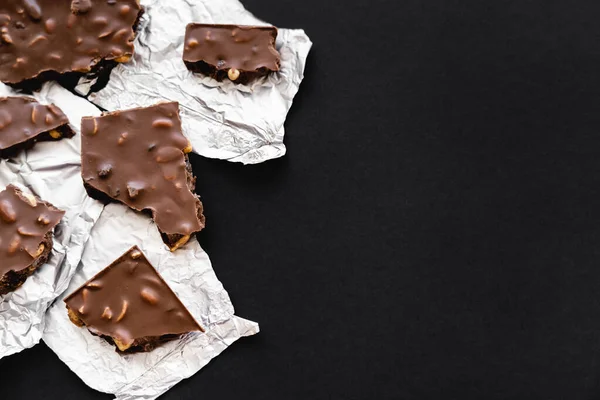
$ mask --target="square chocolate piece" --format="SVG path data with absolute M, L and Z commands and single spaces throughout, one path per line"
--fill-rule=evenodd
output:
M 174 251 L 187 243 L 191 235 L 203 229 L 205 224 L 202 203 L 194 192 L 195 178 L 192 174 L 187 153 L 191 152 L 191 145 L 182 133 L 178 102 L 169 102 L 146 108 L 140 108 L 103 114 L 99 117 L 86 117 L 82 119 L 82 174 L 85 186 L 90 196 L 105 202 L 113 200 L 121 202 L 135 210 L 150 212 L 162 236 L 163 241 Z
M 141 11 L 139 0 L 3 0 L 0 4 L 0 81 L 8 84 L 30 89 L 35 88 L 43 81 L 56 78 L 61 74 L 72 72 L 86 73 L 106 66 L 106 62 L 112 62 L 112 66 L 119 62 L 127 62 L 133 54 L 134 29 Z
M 52 232 L 54 228 L 61 220 L 64 215 L 64 211 L 60 210 L 32 195 L 23 192 L 13 185 L 9 185 L 4 191 L 0 192 L 0 295 L 16 290 L 41 266 L 47 262 L 53 246 Z
M 203 73 L 221 82 L 226 76 L 232 81 L 238 83 L 245 83 L 280 69 L 280 56 L 276 48 L 277 28 L 271 27 L 201 24 L 192 23 L 187 25 L 184 46 L 183 60 L 189 70 Z
M 129 353 L 150 351 L 161 343 L 177 338 L 186 333 L 196 331 L 204 331 L 146 258 L 138 247 L 136 245 L 65 299 L 69 317 L 75 325 L 87 327 L 90 332 L 117 346 L 116 351 Z
M 54 105 L 41 105 L 35 99 L 27 97 L 5 97 L 0 99 L 0 157 L 5 158 L 15 156 L 22 150 L 33 147 L 36 142 L 41 141 L 58 140 L 65 137 L 69 138 L 74 136 L 74 132 L 69 125 L 69 121 L 60 108 Z

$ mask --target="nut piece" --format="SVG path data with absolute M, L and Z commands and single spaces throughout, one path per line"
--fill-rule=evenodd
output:
M 187 154 L 192 152 L 193 148 L 192 149 L 192 145 L 190 141 L 189 140 L 187 145 L 183 150 L 183 152 Z
M 59 131 L 55 130 L 51 130 L 49 133 L 50 136 L 54 139 L 59 139 L 63 136 L 62 135 Z
M 109 320 L 113 319 L 112 318 L 113 314 L 110 308 L 106 306 L 101 316 L 101 318 Z
M 19 237 L 15 237 L 11 242 L 9 245 L 8 250 L 8 254 L 14 254 L 19 248 L 21 243 Z
M 173 127 L 173 122 L 169 119 L 163 118 L 159 118 L 154 121 L 153 122 L 152 126 L 155 128 L 169 128 Z
M 190 235 L 185 235 L 176 242 L 170 249 L 171 253 L 175 251 L 186 244 L 189 240 L 190 239 Z
M 0 218 L 4 221 L 8 223 L 12 223 L 16 221 L 16 213 L 10 202 L 6 201 L 2 201 L 1 203 L 0 201 Z
M 131 59 L 131 55 L 125 55 L 118 57 L 113 60 L 119 63 L 126 63 L 130 61 Z
M 87 288 L 91 290 L 97 290 L 102 288 L 102 285 L 98 284 L 100 283 L 91 282 L 87 284 L 86 287 Z
M 126 342 L 117 338 L 112 338 L 115 344 L 119 349 L 119 350 L 123 352 L 127 350 L 132 346 L 133 342 L 134 341 Z
M 45 250 L 45 246 L 44 244 L 40 244 L 34 256 L 34 258 L 36 258 L 40 256 L 44 251 Z
M 42 17 L 42 11 L 40 6 L 37 0 L 23 0 L 23 5 L 25 9 L 31 18 L 35 20 L 40 20 Z
M 228 70 L 228 76 L 231 81 L 235 81 L 239 78 L 240 74 L 240 71 L 234 68 Z
M 40 244 L 38 247 L 38 248 L 35 253 L 31 254 L 32 253 L 29 253 L 34 259 L 38 258 L 44 251 L 45 250 L 45 246 L 44 244 Z
M 38 235 L 34 232 L 28 231 L 22 227 L 18 227 L 16 232 L 22 236 L 35 236 Z
M 137 259 L 141 257 L 142 253 L 140 251 L 136 250 L 134 250 L 130 255 L 132 259 Z
M 158 302 L 158 298 L 155 294 L 154 292 L 149 289 L 143 289 L 140 293 L 142 299 L 151 305 L 156 305 Z
M 37 206 L 37 202 L 36 197 L 28 193 L 22 192 L 21 194 L 32 207 L 36 207 Z
M 79 327 L 83 327 L 85 325 L 83 321 L 79 318 L 78 314 L 73 310 L 71 308 L 67 307 L 68 311 L 68 315 L 70 320 L 77 326 Z
M 127 301 L 123 301 L 121 313 L 119 315 L 116 321 L 116 322 L 120 322 L 124 317 L 127 311 L 128 306 L 128 302 Z

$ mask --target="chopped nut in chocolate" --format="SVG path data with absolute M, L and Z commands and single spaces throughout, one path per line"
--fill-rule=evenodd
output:
M 198 196 L 194 194 L 195 179 L 192 175 L 187 153 L 190 149 L 188 141 L 182 133 L 178 102 L 163 103 L 150 107 L 107 113 L 100 117 L 87 117 L 82 119 L 82 174 L 85 186 L 90 196 L 103 201 L 117 200 L 138 211 L 146 210 L 151 212 L 164 241 L 173 251 L 186 244 L 192 234 L 204 228 L 203 208 Z
M 68 119 L 56 105 L 41 105 L 35 99 L 27 97 L 5 97 L 0 99 L 0 157 L 10 157 L 16 155 L 20 150 L 30 148 L 38 141 L 58 140 L 64 137 L 70 138 L 74 136 L 74 132 L 68 124 Z
M 0 295 L 13 291 L 23 284 L 28 277 L 47 261 L 53 246 L 52 233 L 53 229 L 62 219 L 64 212 L 32 195 L 23 192 L 15 186 L 9 185 L 4 191 L 0 192 Z
M 202 73 L 220 81 L 226 77 L 237 83 L 246 83 L 258 77 L 267 75 L 270 71 L 278 71 L 280 67 L 280 56 L 275 47 L 277 35 L 277 28 L 269 27 L 199 24 L 187 24 L 184 46 L 183 60 L 189 70 Z
M 64 300 L 71 320 L 76 326 L 86 326 L 91 333 L 102 337 L 110 343 L 114 343 L 117 347 L 116 351 L 129 353 L 150 351 L 163 342 L 177 338 L 187 332 L 204 331 L 146 258 L 138 247 L 134 246 L 122 256 L 91 279 Z
M 61 74 L 73 71 L 87 73 L 102 61 L 111 60 L 118 62 L 128 61 L 133 53 L 134 28 L 141 10 L 139 0 L 120 0 L 116 2 L 101 0 L 3 0 L 0 4 L 0 81 L 17 86 L 31 80 L 42 80 L 55 78 L 50 73 Z

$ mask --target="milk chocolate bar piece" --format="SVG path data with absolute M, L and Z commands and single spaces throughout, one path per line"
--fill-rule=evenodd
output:
M 187 243 L 191 235 L 203 229 L 205 224 L 202 202 L 194 192 L 195 178 L 192 173 L 187 154 L 192 150 L 191 145 L 182 133 L 178 102 L 158 104 L 147 108 L 140 108 L 103 114 L 101 117 L 85 117 L 82 121 L 82 174 L 85 186 L 90 196 L 105 202 L 115 200 L 123 203 L 135 210 L 150 212 L 162 236 L 164 242 L 174 251 Z
M 0 99 L 0 157 L 5 158 L 15 156 L 22 150 L 33 147 L 35 143 L 39 141 L 58 140 L 64 137 L 73 137 L 75 133 L 69 125 L 69 121 L 60 108 L 54 105 L 41 105 L 35 99 L 27 97 L 5 97 Z
M 64 212 L 30 194 L 24 192 L 10 184 L 4 191 L 0 192 L 0 295 L 4 295 L 18 288 L 41 266 L 47 262 L 53 245 L 52 232 L 54 228 L 62 219 Z
M 85 326 L 93 334 L 101 337 L 115 345 L 117 351 L 130 353 L 151 351 L 160 343 L 177 338 L 185 333 L 196 331 L 204 331 L 146 258 L 138 247 L 134 246 L 114 262 L 92 278 L 64 300 L 71 320 L 77 326 Z
M 269 27 L 199 24 L 194 23 L 187 25 L 184 46 L 183 60 L 189 70 L 211 76 L 220 82 L 226 77 L 237 83 L 246 83 L 259 77 L 264 76 L 273 71 L 280 71 L 280 56 L 275 47 L 277 28 Z
M 57 78 L 62 74 L 73 72 L 86 73 L 105 66 L 106 62 L 116 63 L 129 61 L 133 53 L 134 28 L 141 12 L 140 0 L 4 0 L 0 4 L 0 81 L 21 88 L 35 89 L 43 81 Z

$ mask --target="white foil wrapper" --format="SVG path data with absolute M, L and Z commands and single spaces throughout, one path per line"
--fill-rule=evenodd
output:
M 146 215 L 132 211 L 124 205 L 113 203 L 106 206 L 87 243 L 79 269 L 65 292 L 49 310 L 43 340 L 87 385 L 99 391 L 114 394 L 118 400 L 155 399 L 180 381 L 193 375 L 240 337 L 256 334 L 259 330 L 258 324 L 235 316 L 233 306 L 227 293 L 213 271 L 209 258 L 194 238 L 180 250 L 172 252 L 165 246 L 153 221 Z M 207 333 L 189 333 L 182 338 L 168 342 L 147 353 L 120 355 L 115 350 L 115 346 L 90 333 L 87 328 L 76 327 L 69 319 L 63 299 L 123 254 L 134 245 L 138 245 L 155 268 Z
M 184 132 L 191 141 L 195 152 L 207 157 L 252 164 L 283 156 L 286 150 L 283 142 L 284 134 L 284 122 L 303 78 L 306 60 L 312 43 L 303 30 L 278 29 L 277 48 L 281 55 L 281 71 L 258 80 L 249 86 L 237 85 L 227 80 L 220 82 L 208 77 L 188 71 L 182 60 L 186 24 L 191 22 L 214 23 L 227 23 L 245 25 L 266 25 L 243 8 L 242 4 L 236 0 L 141 0 L 145 12 L 140 24 L 136 41 L 134 59 L 128 63 L 118 65 L 112 72 L 108 85 L 101 91 L 90 96 L 90 100 L 109 111 L 151 105 L 164 100 L 179 101 Z M 79 84 L 77 91 L 87 94 L 90 86 L 89 82 Z
M 44 86 L 40 92 L 33 95 L 39 102 L 45 104 L 54 103 L 67 115 L 76 133 L 75 137 L 54 142 L 39 142 L 32 149 L 22 152 L 18 157 L 8 160 L 0 160 L 0 190 L 4 190 L 8 184 L 14 184 L 65 211 L 65 216 L 54 231 L 54 243 L 49 262 L 41 267 L 17 290 L 4 296 L 0 296 L 0 358 L 13 354 L 37 344 L 41 338 L 46 320 L 45 313 L 51 302 L 66 289 L 69 282 L 75 271 L 92 227 L 102 211 L 103 205 L 87 196 L 80 173 L 80 120 L 83 115 L 99 115 L 100 111 L 87 101 L 74 95 L 58 85 L 51 83 Z M 0 96 L 21 96 L 4 85 L 0 84 Z

